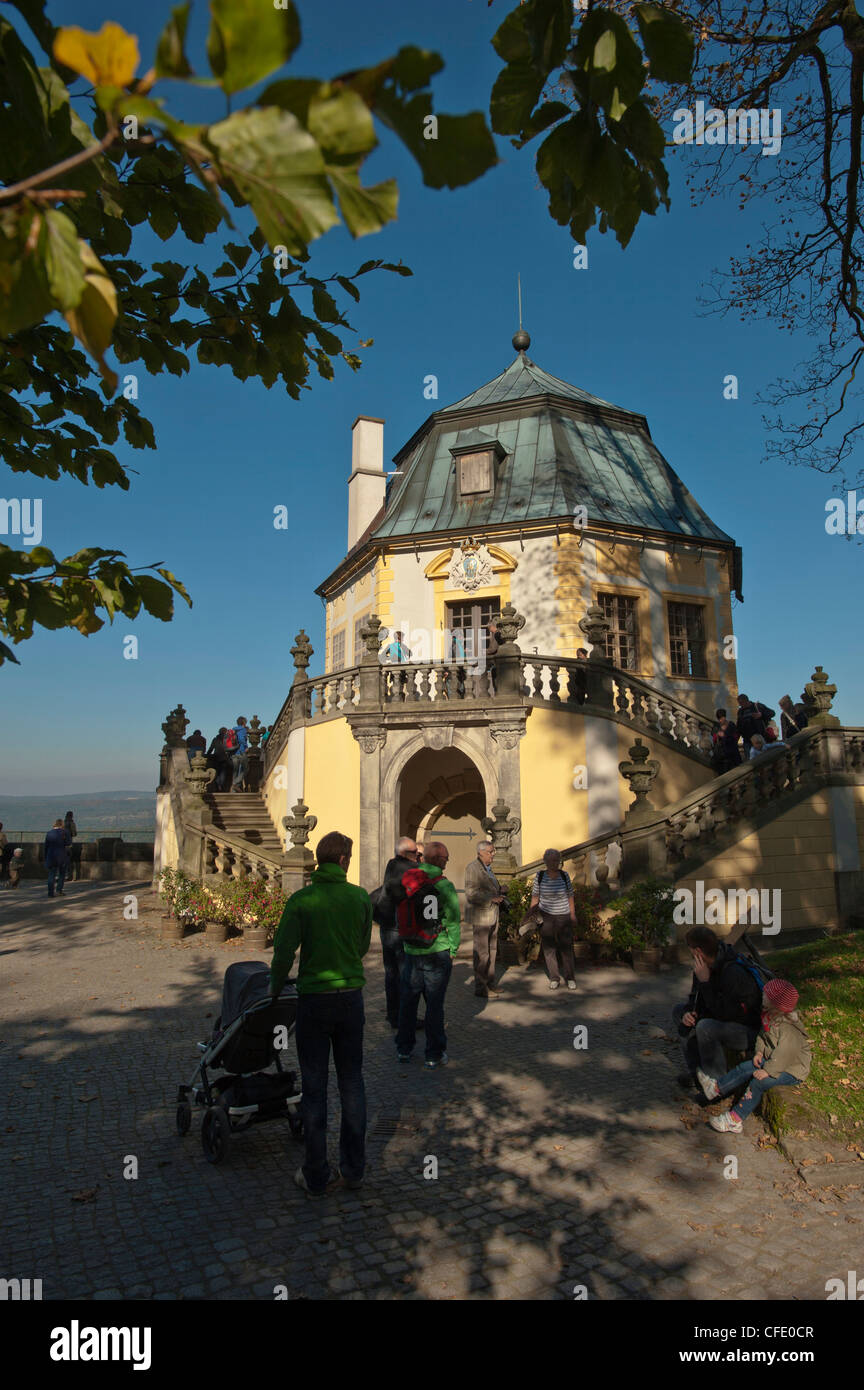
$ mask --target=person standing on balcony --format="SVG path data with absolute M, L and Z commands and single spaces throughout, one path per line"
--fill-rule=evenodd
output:
M 0 879 L 5 879 L 8 874 L 8 865 L 13 851 L 3 830 L 3 823 L 0 821 Z
M 369 894 L 346 880 L 354 842 L 335 830 L 323 836 L 316 849 L 317 866 L 308 885 L 289 897 L 276 932 L 270 975 L 270 996 L 277 999 L 298 951 L 296 1042 L 303 1089 L 302 1108 L 306 1149 L 305 1164 L 295 1172 L 295 1182 L 312 1198 L 325 1196 L 338 1182 L 352 1190 L 362 1186 L 365 1170 L 366 1097 L 363 1077 L 364 977 L 362 962 L 371 942 L 372 910 Z M 340 1167 L 332 1176 L 327 1157 L 327 1085 L 331 1047 L 341 1100 Z
M 242 785 L 245 779 L 248 765 L 248 739 L 247 722 L 245 717 L 238 716 L 237 722 L 232 731 L 236 737 L 237 743 L 231 759 L 233 768 L 233 779 L 232 790 L 236 792 L 242 790 Z
M 474 996 L 483 997 L 500 993 L 495 981 L 495 967 L 500 906 L 505 896 L 501 886 L 493 872 L 492 865 L 495 849 L 493 843 L 481 842 L 478 846 L 476 859 L 468 865 L 465 875 L 466 918 L 471 921 L 473 933 Z
M 573 951 L 573 928 L 576 923 L 573 889 L 568 875 L 560 868 L 561 856 L 556 849 L 548 849 L 543 856 L 545 868 L 535 875 L 529 911 L 539 909 L 542 917 L 541 944 L 551 991 L 560 988 L 562 969 L 568 990 L 575 991 L 575 963 Z
M 81 864 L 83 845 L 74 843 L 77 836 L 77 828 L 74 817 L 74 813 L 70 810 L 66 814 L 64 821 L 64 829 L 68 837 L 69 850 L 68 859 L 68 877 L 72 880 L 81 880 Z
M 64 895 L 63 885 L 66 877 L 68 852 L 68 839 L 63 820 L 57 819 L 46 835 L 44 847 L 44 861 L 48 874 L 47 888 L 49 897 Z
M 186 740 L 186 745 L 187 755 L 190 765 L 194 757 L 198 752 L 205 753 L 206 747 L 206 740 L 200 729 L 196 729 Z

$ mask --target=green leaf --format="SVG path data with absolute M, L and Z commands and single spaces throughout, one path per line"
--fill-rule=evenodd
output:
M 642 54 L 626 23 L 620 16 L 605 9 L 592 9 L 583 21 L 573 53 L 574 64 L 586 74 L 588 80 L 587 99 L 601 105 L 610 119 L 619 120 L 629 105 L 638 98 L 644 85 L 646 75 L 642 63 Z
M 172 8 L 172 17 L 163 30 L 158 42 L 155 64 L 156 77 L 166 77 L 181 78 L 190 76 L 192 72 L 185 53 L 185 40 L 191 4 L 187 2 Z
M 44 259 L 45 235 L 42 214 L 28 206 L 8 211 L 0 217 L 0 336 L 10 336 L 41 321 L 55 306 L 49 282 Z
M 379 231 L 387 222 L 395 220 L 398 206 L 398 190 L 395 180 L 389 180 L 371 187 L 362 186 L 356 171 L 349 168 L 328 167 L 327 172 L 335 189 L 342 215 L 351 234 L 355 237 Z
M 156 572 L 162 576 L 170 585 L 178 595 L 182 597 L 190 608 L 193 606 L 192 600 L 182 582 L 178 580 L 174 574 L 166 568 L 157 567 Z
M 220 171 L 232 179 L 251 206 L 271 249 L 284 243 L 290 254 L 303 254 L 307 246 L 339 221 L 318 145 L 291 113 L 272 108 L 242 111 L 209 128 L 207 139 L 215 154 Z
M 328 323 L 339 323 L 342 317 L 334 299 L 325 289 L 316 285 L 313 289 L 313 308 L 316 315 L 321 322 Z
M 321 148 L 328 163 L 337 158 L 355 160 L 369 153 L 377 144 L 373 119 L 367 106 L 358 93 L 349 89 L 329 93 L 323 88 L 322 93 L 311 98 L 308 108 L 307 128 Z
M 686 83 L 690 77 L 694 59 L 695 47 L 692 32 L 680 18 L 669 11 L 648 3 L 642 3 L 635 6 L 636 16 L 646 53 L 649 59 L 651 77 L 661 81 L 671 83 Z
M 545 79 L 530 62 L 509 63 L 499 74 L 493 86 L 490 101 L 490 117 L 493 131 L 502 134 L 520 134 L 529 121 L 537 101 L 543 89 Z
M 491 41 L 493 46 L 499 57 L 507 63 L 523 63 L 531 60 L 532 46 L 525 25 L 524 5 L 519 7 L 510 12 L 499 27 Z
M 117 389 L 117 375 L 107 367 L 104 361 L 104 353 L 110 345 L 117 316 L 117 302 L 115 288 L 100 262 L 86 242 L 80 241 L 81 258 L 85 271 L 86 283 L 78 305 L 66 312 L 65 317 L 74 335 L 97 362 L 103 377 L 111 386 L 112 391 Z
M 573 23 L 573 8 L 571 0 L 529 0 L 522 8 L 524 13 L 523 24 L 531 46 L 531 59 L 537 69 L 545 75 L 550 73 L 563 64 L 570 40 Z
M 252 86 L 283 65 L 291 56 L 300 42 L 300 22 L 292 0 L 285 0 L 285 8 L 276 8 L 271 0 L 210 0 L 211 25 L 207 41 L 207 52 L 211 70 L 225 92 L 230 94 Z
M 44 214 L 45 241 L 44 258 L 47 277 L 55 307 L 65 313 L 79 303 L 85 288 L 85 277 L 78 235 L 74 224 L 67 215 L 57 210 L 47 209 Z
M 134 580 L 141 600 L 146 610 L 152 615 L 163 621 L 170 621 L 173 615 L 174 607 L 171 586 L 149 575 L 136 575 Z
M 150 207 L 149 216 L 149 222 L 152 229 L 162 241 L 167 241 L 176 230 L 179 222 L 179 215 L 174 205 L 169 199 L 156 195 Z

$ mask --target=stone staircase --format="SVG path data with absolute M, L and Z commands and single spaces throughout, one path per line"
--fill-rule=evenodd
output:
M 221 830 L 234 839 L 244 840 L 267 855 L 278 859 L 283 851 L 283 844 L 260 794 L 255 792 L 207 793 L 206 802 L 212 811 L 214 829 Z

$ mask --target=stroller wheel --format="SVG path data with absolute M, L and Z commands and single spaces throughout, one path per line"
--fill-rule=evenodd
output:
M 178 1135 L 182 1137 L 186 1135 L 191 1127 L 192 1111 L 190 1104 L 186 1099 L 178 1103 L 176 1110 L 176 1126 Z
M 230 1137 L 230 1121 L 222 1106 L 211 1106 L 206 1112 L 203 1121 L 201 1134 L 203 1151 L 208 1161 L 214 1164 L 221 1163 L 226 1156 Z
M 293 1138 L 298 1139 L 302 1137 L 303 1133 L 303 1121 L 301 1116 L 289 1114 L 288 1119 L 289 1130 Z

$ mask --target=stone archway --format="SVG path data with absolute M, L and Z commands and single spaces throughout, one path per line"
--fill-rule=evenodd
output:
M 462 750 L 453 747 L 439 751 L 423 748 L 410 757 L 402 770 L 399 789 L 399 831 L 423 842 L 433 839 L 444 841 L 450 852 L 448 875 L 459 888 L 464 884 L 465 867 L 476 854 L 477 841 L 483 833 L 481 822 L 486 813 L 486 792 L 479 770 Z

